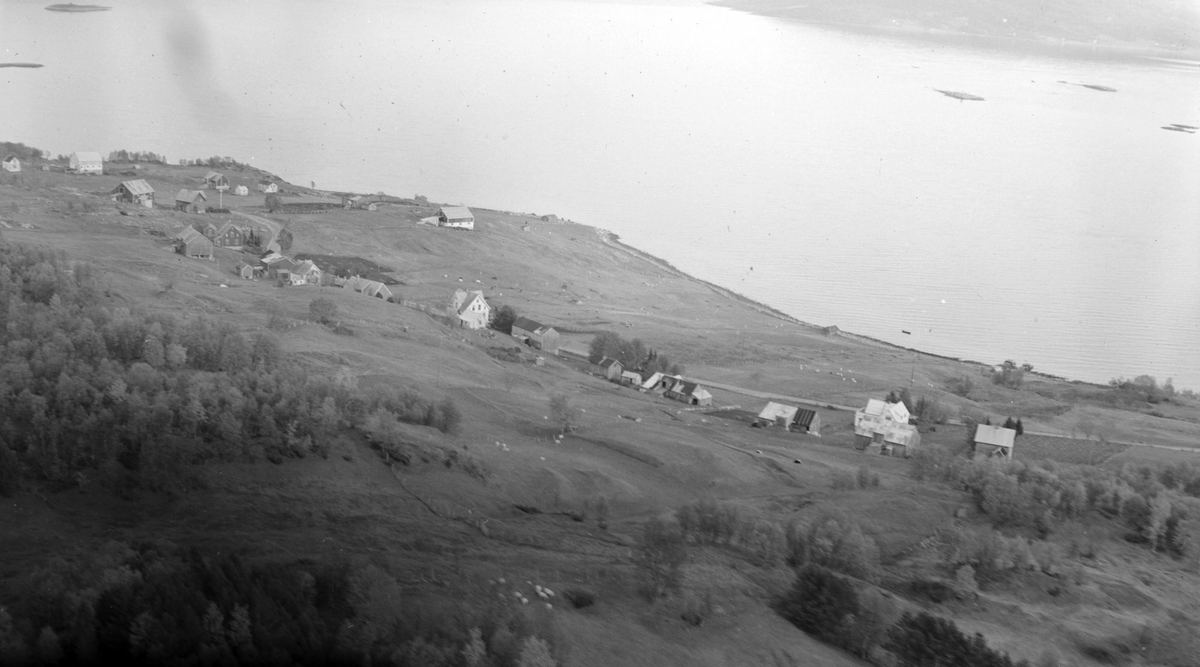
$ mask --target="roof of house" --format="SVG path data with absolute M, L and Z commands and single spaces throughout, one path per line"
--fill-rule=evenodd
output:
M 632 371 L 623 371 L 621 374 L 622 378 L 628 378 L 636 381 L 640 383 L 641 379 L 641 375 L 639 373 Z
M 218 172 L 210 171 L 203 179 L 207 181 L 217 178 L 224 178 L 224 175 Z
M 72 153 L 73 155 L 79 162 L 102 162 L 102 158 L 98 152 L 86 151 Z
M 187 226 L 174 237 L 180 239 L 185 242 L 189 242 L 198 236 L 206 238 L 196 230 L 190 226 Z
M 868 405 L 862 411 L 868 415 L 884 417 L 900 423 L 907 423 L 910 415 L 908 410 L 902 402 L 894 403 L 887 403 L 884 401 L 876 399 L 868 399 Z
M 320 268 L 311 260 L 303 260 L 294 267 L 293 272 L 302 275 L 314 270 L 320 273 Z
M 644 380 L 641 387 L 645 389 L 652 389 L 665 375 L 661 372 L 655 372 Z
M 803 408 L 798 408 L 796 413 L 792 421 L 797 425 L 806 428 L 811 426 L 817 418 L 817 413 L 815 410 Z
M 9 154 L 4 157 L 2 161 L 4 162 L 17 161 L 18 161 L 18 157 L 14 154 Z
M 608 357 L 603 357 L 598 365 L 606 369 L 610 368 L 614 365 L 619 366 L 623 366 L 618 360 Z
M 197 197 L 201 198 L 207 201 L 207 196 L 203 191 L 195 190 L 181 189 L 177 194 L 174 201 L 181 202 L 186 202 L 191 203 L 195 201 Z
M 273 183 L 273 181 L 269 179 L 263 179 L 258 182 L 258 184 L 263 185 L 269 185 Z
M 520 316 L 513 324 L 513 327 L 524 329 L 538 335 L 544 335 L 554 328 L 540 323 L 524 316 Z
M 114 189 L 114 192 L 123 187 L 129 192 L 134 195 L 145 194 L 153 194 L 154 192 L 153 188 L 143 179 L 136 179 L 138 180 L 123 181 L 118 187 Z
M 212 241 L 188 225 L 174 237 L 180 239 L 185 245 L 198 241 L 208 244 L 211 248 Z
M 459 292 L 463 294 L 461 303 L 458 308 L 458 313 L 461 314 L 473 303 L 476 298 L 481 299 L 486 306 L 487 304 L 486 300 L 481 290 L 463 291 L 465 290 L 456 290 L 455 297 L 456 302 L 459 298 Z
M 1002 447 L 1011 449 L 1014 445 L 1016 434 L 1016 430 L 1006 428 L 993 426 L 984 424 L 979 424 L 977 428 L 974 439 L 975 444 L 984 444 Z
M 439 213 L 446 216 L 449 219 L 473 218 L 473 214 L 469 208 L 465 206 L 447 206 L 439 208 Z
M 778 403 L 772 402 L 768 402 L 758 416 L 759 418 L 772 421 L 781 418 L 789 422 L 794 418 L 799 408 Z
M 692 396 L 698 398 L 711 398 L 711 394 L 697 383 L 695 382 L 681 380 L 672 388 L 672 392 Z

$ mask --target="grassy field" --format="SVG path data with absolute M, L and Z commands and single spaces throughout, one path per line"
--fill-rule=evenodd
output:
M 169 235 L 203 216 L 113 204 L 103 196 L 128 175 L 85 176 L 35 171 L 18 180 L 0 179 L 0 230 L 7 241 L 51 248 L 99 268 L 107 305 L 221 320 L 249 333 L 264 330 L 276 309 L 287 320 L 276 330 L 288 352 L 315 372 L 368 388 L 395 386 L 454 401 L 465 416 L 461 430 L 451 435 L 412 426 L 408 437 L 471 453 L 487 469 L 486 481 L 421 460 L 391 470 L 356 432 L 334 442 L 329 459 L 212 465 L 203 470 L 205 487 L 173 499 L 119 500 L 95 485 L 47 496 L 21 495 L 0 507 L 0 521 L 13 538 L 0 540 L 0 602 L 28 570 L 57 553 L 150 535 L 208 549 L 240 551 L 257 560 L 341 559 L 378 564 L 395 574 L 412 600 L 491 594 L 495 579 L 591 589 L 599 600 L 592 608 L 554 611 L 571 665 L 854 665 L 862 662 L 795 629 L 769 609 L 769 602 L 792 581 L 785 565 L 755 566 L 735 548 L 696 547 L 685 569 L 684 592 L 711 595 L 716 608 L 702 629 L 681 621 L 678 597 L 650 604 L 638 594 L 632 549 L 644 521 L 703 498 L 722 499 L 752 517 L 806 522 L 824 508 L 839 508 L 855 517 L 878 542 L 885 561 L 904 568 L 931 535 L 947 526 L 984 524 L 967 493 L 911 479 L 907 461 L 857 452 L 849 412 L 821 408 L 822 437 L 751 428 L 746 421 L 765 401 L 714 389 L 716 404 L 743 408 L 725 415 L 681 410 L 682 404 L 608 383 L 581 363 L 549 355 L 544 365 L 494 360 L 486 349 L 510 344 L 503 336 L 448 327 L 424 312 L 335 288 L 287 287 L 233 276 L 239 253 L 222 250 L 214 261 L 184 259 L 170 251 Z M 943 404 L 952 415 L 1023 416 L 1026 428 L 1065 433 L 1084 415 L 1109 427 L 1110 440 L 1142 438 L 1176 446 L 1200 442 L 1194 402 L 1163 418 L 1054 394 L 992 386 L 978 366 L 834 336 L 776 317 L 606 243 L 593 227 L 478 208 L 474 233 L 416 224 L 437 206 L 389 204 L 374 212 L 340 210 L 295 216 L 265 214 L 261 196 L 223 197 L 225 206 L 269 217 L 293 232 L 295 253 L 391 273 L 407 300 L 439 306 L 458 288 L 483 290 L 489 301 L 562 328 L 565 347 L 585 351 L 593 331 L 608 330 L 641 340 L 686 365 L 686 375 L 829 403 L 856 405 L 904 387 Z M 1116 545 L 1086 564 L 1090 582 L 1067 599 L 1046 594 L 1057 581 L 1030 575 L 991 589 L 976 602 L 951 602 L 937 610 L 1018 657 L 1035 659 L 1050 647 L 1081 665 L 1101 664 L 1081 652 L 1069 637 L 1101 626 L 1124 630 L 1177 613 L 1195 613 L 1196 580 L 1181 565 L 1122 543 L 1117 529 L 1101 523 Z M 1165 450 L 1044 439 L 1024 457 L 1091 462 L 1152 460 Z M 182 187 L 195 187 L 208 168 L 154 166 L 136 171 L 158 191 L 160 202 Z M 308 320 L 308 304 L 318 296 L 331 298 L 352 335 L 338 335 Z M 578 410 L 578 429 L 563 438 L 550 417 L 549 398 L 564 394 Z M 830 479 L 865 466 L 880 477 L 877 489 L 834 490 Z M 943 425 L 924 433 L 925 443 L 960 449 L 967 435 L 961 426 Z M 975 390 L 965 398 L 946 390 L 949 378 L 975 377 Z M 261 172 L 227 170 L 233 185 L 257 183 Z M 319 199 L 323 195 L 286 185 L 284 190 Z M 1068 386 L 1041 378 L 1030 386 Z

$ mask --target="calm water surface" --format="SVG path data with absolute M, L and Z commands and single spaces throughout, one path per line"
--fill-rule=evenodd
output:
M 425 195 L 437 200 L 559 215 L 605 228 L 687 270 L 799 317 L 926 350 L 991 362 L 1011 358 L 1057 374 L 1094 381 L 1146 373 L 1200 390 L 1200 136 L 1160 130 L 1168 123 L 1200 124 L 1200 64 L 1187 61 L 1120 60 L 942 45 L 834 32 L 680 0 L 650 5 L 572 0 L 470 0 L 394 2 L 235 1 L 197 3 L 121 2 L 107 13 L 65 14 L 43 11 L 44 2 L 0 2 L 0 60 L 44 62 L 43 70 L 0 69 L 0 135 L 53 151 L 143 149 L 177 158 L 228 155 L 317 187 Z M 987 100 L 964 103 L 941 95 L 934 88 L 970 92 Z M 1108 85 L 1119 93 L 1099 92 L 1059 81 Z

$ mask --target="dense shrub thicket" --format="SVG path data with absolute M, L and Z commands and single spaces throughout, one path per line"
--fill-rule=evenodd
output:
M 1122 520 L 1130 530 L 1128 539 L 1144 543 L 1152 549 L 1200 562 L 1200 464 L 1182 463 L 1160 466 L 1127 464 L 1118 469 L 1056 463 L 1051 461 L 1035 463 L 996 460 L 972 461 L 950 455 L 938 446 L 923 447 L 912 459 L 911 475 L 918 480 L 937 480 L 959 485 L 971 493 L 979 507 L 998 525 L 1016 528 L 1033 528 L 1045 537 L 1065 521 L 1081 518 L 1091 513 Z
M 129 544 L 112 541 L 92 555 L 71 559 L 57 558 L 25 579 L 18 603 L 10 609 L 0 608 L 0 664 L 195 664 L 214 665 L 259 664 L 345 665 L 380 664 L 417 667 L 473 665 L 524 666 L 521 657 L 531 651 L 552 660 L 551 645 L 544 641 L 557 639 L 551 619 L 519 605 L 463 600 L 439 604 L 405 598 L 397 581 L 375 566 L 291 564 L 251 565 L 234 554 L 207 555 L 158 540 Z
M 832 508 L 821 511 L 809 524 L 794 521 L 785 526 L 769 520 L 747 516 L 733 505 L 709 499 L 703 499 L 677 509 L 675 516 L 685 543 L 728 546 L 740 549 L 758 566 L 772 566 L 784 561 L 795 567 L 813 564 L 868 581 L 877 581 L 881 572 L 879 550 L 873 539 L 864 533 L 860 526 L 843 512 Z
M 888 629 L 884 647 L 896 656 L 899 667 L 1025 667 L 1029 664 L 1024 661 L 1015 663 L 1008 655 L 988 647 L 982 635 L 968 636 L 952 621 L 922 612 L 917 614 L 905 613 L 897 623 Z
M 1015 663 L 1005 654 L 989 648 L 981 635 L 967 636 L 951 621 L 925 613 L 900 615 L 896 604 L 874 588 L 857 589 L 852 581 L 819 566 L 809 565 L 798 571 L 792 588 L 775 602 L 776 611 L 797 627 L 816 638 L 878 663 L 904 667 L 1001 667 L 1028 666 L 1025 662 Z
M 98 479 L 121 492 L 142 488 L 172 490 L 187 487 L 190 464 L 211 460 L 259 459 L 324 454 L 327 441 L 342 427 L 384 423 L 390 419 L 453 431 L 462 418 L 450 401 L 438 403 L 405 391 L 359 391 L 350 381 L 309 374 L 281 353 L 279 342 L 269 333 L 246 334 L 202 318 L 181 321 L 170 315 L 137 313 L 122 307 L 101 307 L 98 279 L 86 264 L 69 262 L 62 254 L 0 242 L 0 463 L 0 493 L 12 493 L 23 479 L 39 479 L 53 488 L 67 488 Z

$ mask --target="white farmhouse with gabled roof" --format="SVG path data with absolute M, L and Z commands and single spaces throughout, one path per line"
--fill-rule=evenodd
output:
M 457 317 L 461 326 L 472 329 L 484 329 L 491 320 L 491 306 L 487 303 L 482 291 L 478 290 L 468 291 L 457 289 L 451 301 L 451 309 Z
M 902 402 L 890 403 L 876 399 L 869 399 L 867 406 L 855 413 L 854 430 L 860 449 L 878 447 L 881 453 L 908 456 L 919 446 L 921 438 L 918 429 L 909 423 L 909 412 Z

